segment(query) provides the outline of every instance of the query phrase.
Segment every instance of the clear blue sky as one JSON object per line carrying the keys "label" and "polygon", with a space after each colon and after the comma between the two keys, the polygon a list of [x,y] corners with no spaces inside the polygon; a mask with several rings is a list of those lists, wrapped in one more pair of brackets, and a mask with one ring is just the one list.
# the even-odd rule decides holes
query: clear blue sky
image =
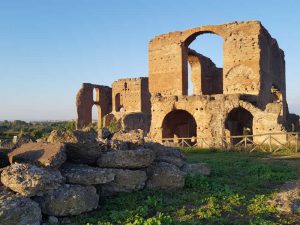
{"label": "clear blue sky", "polygon": [[[148,67],[147,63],[147,45],[150,39],[159,34],[210,24],[217,24],[239,20],[260,20],[272,36],[276,38],[280,47],[285,51],[286,66],[287,94],[290,111],[300,114],[300,59],[300,0],[271,0],[267,1],[257,0],[246,1],[236,0],[219,1],[205,0],[186,1],[164,0],[118,0],[104,0],[0,0],[0,120],[9,119],[35,120],[58,119],[76,119],[75,100],[76,93],[83,82],[90,82],[109,86],[117,78],[147,76]],[[204,44],[203,51],[217,61],[221,60],[216,52],[217,47],[213,47],[209,52],[206,48],[210,44]]]}

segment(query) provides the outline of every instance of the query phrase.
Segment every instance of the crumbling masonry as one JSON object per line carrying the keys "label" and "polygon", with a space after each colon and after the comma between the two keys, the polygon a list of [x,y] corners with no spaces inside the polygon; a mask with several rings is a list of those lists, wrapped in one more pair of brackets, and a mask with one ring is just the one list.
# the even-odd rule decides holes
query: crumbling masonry
{"label": "crumbling masonry", "polygon": [[[299,130],[299,116],[289,113],[286,97],[285,68],[284,53],[279,47],[277,43],[259,21],[244,21],[212,26],[206,26],[160,35],[151,40],[149,44],[149,78],[122,79],[113,83],[112,88],[84,83],[77,96],[78,128],[82,128],[89,125],[92,121],[92,105],[98,105],[98,126],[109,126],[112,122],[116,122],[126,130],[141,128],[149,138],[156,140],[178,137],[199,139],[203,137],[210,146],[218,145],[223,137],[247,134],[258,134]],[[196,37],[206,33],[210,33],[220,36],[223,40],[223,68],[217,68],[211,59],[189,48],[190,45]],[[193,86],[193,94],[188,97],[188,63],[191,67],[191,79]],[[96,99],[93,100],[93,89],[96,89]]]}

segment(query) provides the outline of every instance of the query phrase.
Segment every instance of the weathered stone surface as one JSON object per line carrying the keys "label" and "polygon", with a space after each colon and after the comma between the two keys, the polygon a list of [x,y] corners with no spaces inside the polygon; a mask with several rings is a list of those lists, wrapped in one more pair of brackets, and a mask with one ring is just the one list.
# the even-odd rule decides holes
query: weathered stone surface
{"label": "weathered stone surface", "polygon": [[66,149],[67,157],[68,161],[71,161],[76,163],[89,164],[95,164],[102,151],[104,147],[100,146],[102,145],[97,142],[97,133],[92,131],[75,131],[73,132],[69,131],[63,132],[57,131],[53,131],[48,138],[48,142],[55,143],[66,143]]}
{"label": "weathered stone surface", "polygon": [[23,145],[24,144],[28,143],[32,143],[36,141],[36,139],[32,136],[29,134],[21,134],[18,138],[15,147],[19,147]]}
{"label": "weathered stone surface", "polygon": [[38,202],[44,214],[54,216],[65,216],[76,215],[96,209],[98,205],[99,196],[96,192],[96,188],[92,186],[68,185],[64,185],[57,189],[47,193],[40,197],[35,197],[34,200]]}
{"label": "weathered stone surface", "polygon": [[274,204],[278,211],[291,214],[296,213],[300,208],[300,180],[293,180],[295,181],[290,181],[286,183],[281,187],[279,191],[271,201]]}
{"label": "weathered stone surface", "polygon": [[117,113],[121,112],[141,112],[150,113],[150,107],[149,103],[150,101],[150,97],[148,89],[148,77],[140,77],[138,78],[120,79],[112,83],[112,111]]}
{"label": "weathered stone surface", "polygon": [[154,152],[150,149],[141,148],[139,149],[134,150],[114,151],[110,151],[102,154],[100,158],[98,159],[97,163],[99,167],[116,168],[129,168],[133,169],[138,168],[143,168],[149,166],[153,161],[155,157],[155,156]]}
{"label": "weathered stone surface", "polygon": [[[144,110],[141,112],[135,112],[127,113],[121,117],[121,122],[122,130],[128,131],[133,130],[141,129],[143,132],[145,136],[149,131],[150,127],[151,117],[149,113],[150,112],[150,108],[146,109],[142,109]],[[150,101],[147,102],[148,96],[145,96],[142,100],[142,104],[147,105],[147,107],[151,106],[149,104]]]}
{"label": "weathered stone surface", "polygon": [[150,189],[174,190],[180,189],[184,187],[185,181],[185,173],[180,170],[179,168],[174,165],[168,163],[162,162],[158,162],[160,163],[154,163],[154,164],[147,168],[147,172],[148,178],[147,185],[146,187]]}
{"label": "weathered stone surface", "polygon": [[156,158],[158,160],[161,158],[165,157],[169,157],[180,158],[184,160],[186,159],[185,155],[183,154],[179,148],[169,147],[164,146],[158,143],[149,142],[144,146],[151,149],[155,152]]}
{"label": "weathered stone surface", "polygon": [[31,196],[41,195],[46,192],[58,188],[65,180],[61,174],[58,170],[54,169],[46,168],[42,168],[34,165],[14,163],[10,166],[4,169],[1,174],[1,181],[5,186],[18,193],[24,196],[32,197]]}
{"label": "weathered stone surface", "polygon": [[158,158],[154,161],[160,162],[164,162],[175,165],[176,166],[180,168],[184,165],[184,160],[181,158],[169,156],[162,156]]}
{"label": "weathered stone surface", "polygon": [[47,139],[47,142],[54,143],[77,143],[78,141],[74,133],[75,132],[69,131],[65,131],[53,130],[50,134]]}
{"label": "weathered stone surface", "polygon": [[190,164],[186,163],[182,168],[182,170],[188,174],[195,175],[202,175],[206,176],[210,175],[211,171],[210,167],[205,163],[198,163]]}
{"label": "weathered stone surface", "polygon": [[148,143],[144,146],[150,148],[155,152],[155,161],[158,162],[164,162],[172,164],[180,168],[183,166],[186,158],[182,152],[181,153],[180,149],[171,147],[167,147],[157,143]]}
{"label": "weathered stone surface", "polygon": [[0,224],[3,225],[40,225],[42,218],[41,210],[37,203],[28,198],[18,195],[16,195],[4,187],[0,187]]}
{"label": "weathered stone surface", "polygon": [[129,146],[130,149],[132,149],[139,146],[143,146],[144,144],[144,142],[143,131],[139,129],[137,130],[132,130],[127,132],[125,131],[121,131],[113,134],[112,139],[113,140],[121,141],[126,142]]}
{"label": "weathered stone surface", "polygon": [[87,185],[104,184],[110,182],[114,180],[115,174],[111,171],[107,169],[98,168],[94,167],[91,167],[87,165],[66,163],[62,166],[60,170],[62,174],[66,179],[67,184],[68,183],[75,184]]}
{"label": "weathered stone surface", "polygon": [[15,162],[22,163],[34,163],[42,166],[49,167],[57,168],[61,166],[66,160],[66,158],[65,145],[60,143],[51,144],[49,143],[27,143],[9,153],[9,160],[11,164]]}
{"label": "weathered stone surface", "polygon": [[77,163],[95,165],[96,163],[98,158],[101,156],[102,152],[103,149],[101,145],[94,143],[96,144],[90,144],[92,143],[88,144],[67,144],[67,159],[72,162]]}
{"label": "weathered stone surface", "polygon": [[146,180],[147,180],[146,172],[141,170],[136,170],[116,169],[110,169],[111,172],[115,174],[115,179],[111,183],[105,184],[101,187],[101,193],[104,195],[111,195],[115,193],[122,192],[130,192],[140,190],[144,188]]}

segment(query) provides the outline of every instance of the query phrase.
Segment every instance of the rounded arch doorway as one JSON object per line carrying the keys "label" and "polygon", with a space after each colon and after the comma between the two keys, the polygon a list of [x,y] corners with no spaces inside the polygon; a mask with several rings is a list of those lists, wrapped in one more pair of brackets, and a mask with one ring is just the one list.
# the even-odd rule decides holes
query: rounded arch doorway
{"label": "rounded arch doorway", "polygon": [[[184,110],[173,110],[165,116],[165,117],[162,124],[162,138],[189,138],[187,139],[195,138],[196,140],[197,134],[197,125],[195,120],[193,116],[188,112]],[[196,141],[195,139],[194,142]]]}
{"label": "rounded arch doorway", "polygon": [[[234,136],[251,135],[253,134],[253,115],[247,110],[241,107],[238,107],[231,110],[228,115],[225,122],[225,128],[230,131],[230,136]],[[235,138],[231,140],[234,144],[239,142],[243,139],[241,138]]]}

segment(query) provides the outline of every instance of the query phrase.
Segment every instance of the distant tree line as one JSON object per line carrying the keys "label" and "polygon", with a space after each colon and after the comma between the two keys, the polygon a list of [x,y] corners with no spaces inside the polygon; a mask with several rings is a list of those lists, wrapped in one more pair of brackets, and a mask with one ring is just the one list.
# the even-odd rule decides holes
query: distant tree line
{"label": "distant tree line", "polygon": [[37,139],[41,138],[46,137],[50,134],[52,130],[59,130],[63,131],[70,130],[75,130],[76,128],[76,122],[72,120],[73,121],[68,121],[50,122],[46,121],[38,122],[28,122],[20,120],[10,121],[4,120],[6,121],[0,121],[0,139],[3,138],[9,138],[14,135],[19,135],[22,133],[31,135]]}

